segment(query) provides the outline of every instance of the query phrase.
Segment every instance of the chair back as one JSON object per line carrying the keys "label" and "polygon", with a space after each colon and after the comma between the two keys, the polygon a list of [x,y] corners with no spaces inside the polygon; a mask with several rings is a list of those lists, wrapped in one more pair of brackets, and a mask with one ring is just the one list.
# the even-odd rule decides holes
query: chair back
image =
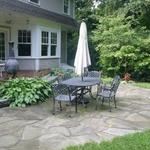
{"label": "chair back", "polygon": [[111,86],[111,88],[114,93],[116,93],[119,86],[120,82],[121,79],[119,75],[116,75],[113,80]]}
{"label": "chair back", "polygon": [[101,76],[101,72],[97,71],[88,71],[87,76],[88,77],[100,78]]}
{"label": "chair back", "polygon": [[60,84],[54,84],[50,87],[52,87],[52,92],[54,97],[60,95],[67,95],[71,93],[69,93],[69,89],[66,85]]}
{"label": "chair back", "polygon": [[67,74],[62,75],[64,76],[60,76],[57,78],[57,82],[60,83],[63,81],[71,78],[71,74],[67,73]]}

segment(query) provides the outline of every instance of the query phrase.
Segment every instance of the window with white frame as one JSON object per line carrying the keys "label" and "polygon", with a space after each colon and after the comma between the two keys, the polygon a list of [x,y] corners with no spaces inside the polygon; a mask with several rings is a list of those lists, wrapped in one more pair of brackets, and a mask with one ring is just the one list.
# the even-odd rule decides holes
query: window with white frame
{"label": "window with white frame", "polygon": [[34,4],[40,4],[40,1],[38,0],[27,0],[30,2]]}
{"label": "window with white frame", "polygon": [[50,55],[52,56],[56,56],[57,48],[57,33],[51,32],[51,48]]}
{"label": "window with white frame", "polygon": [[48,31],[50,32],[46,31],[41,31],[41,56],[57,56],[58,42],[57,43],[58,37],[57,32],[52,32]]}
{"label": "window with white frame", "polygon": [[18,30],[18,56],[31,56],[31,31],[25,30]]}
{"label": "window with white frame", "polygon": [[43,31],[41,33],[41,44],[42,42],[41,47],[41,56],[48,56],[48,52],[49,42],[49,32]]}
{"label": "window with white frame", "polygon": [[70,4],[70,0],[64,0],[64,12],[65,14],[69,14],[70,6],[69,8]]}

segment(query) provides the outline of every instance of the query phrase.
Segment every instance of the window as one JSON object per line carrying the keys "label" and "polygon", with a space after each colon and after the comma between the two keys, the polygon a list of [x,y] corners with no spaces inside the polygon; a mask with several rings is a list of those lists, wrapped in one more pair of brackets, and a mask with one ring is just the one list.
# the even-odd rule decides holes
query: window
{"label": "window", "polygon": [[64,12],[65,14],[69,14],[69,0],[64,0]]}
{"label": "window", "polygon": [[35,4],[39,4],[39,0],[30,0],[28,1]]}
{"label": "window", "polygon": [[57,32],[52,32],[48,31],[50,32],[46,31],[42,31],[41,34],[41,56],[56,56],[57,54],[57,46],[58,42],[57,41],[58,37]]}
{"label": "window", "polygon": [[56,56],[57,44],[57,33],[53,33],[52,31],[51,36],[51,51],[50,55],[52,56]]}
{"label": "window", "polygon": [[47,56],[48,54],[48,50],[49,42],[48,44],[49,38],[49,33],[44,31],[42,31],[41,40],[42,45],[41,46],[41,56]]}
{"label": "window", "polygon": [[18,33],[18,56],[31,56],[31,31],[23,30],[19,30]]}

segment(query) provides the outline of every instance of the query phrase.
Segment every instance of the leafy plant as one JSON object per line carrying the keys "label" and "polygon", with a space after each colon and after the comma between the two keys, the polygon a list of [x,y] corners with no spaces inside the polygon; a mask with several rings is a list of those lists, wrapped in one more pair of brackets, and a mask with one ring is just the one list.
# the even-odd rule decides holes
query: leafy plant
{"label": "leafy plant", "polygon": [[43,80],[39,78],[26,78],[22,77],[24,78],[18,78],[11,80],[9,80],[2,85],[0,85],[0,97],[5,98],[3,99],[8,99],[10,102],[10,106],[15,107],[25,107],[25,106],[40,102],[44,101],[51,95],[51,91],[50,84],[46,81]]}
{"label": "leafy plant", "polygon": [[51,76],[59,76],[68,75],[75,76],[75,75],[72,70],[66,70],[59,68],[55,68],[51,70],[50,75]]}
{"label": "leafy plant", "polygon": [[148,72],[150,63],[149,58],[149,51],[150,45],[148,44],[150,40],[149,31],[142,27],[137,31],[137,30],[132,28],[131,24],[125,22],[124,15],[112,15],[100,18],[100,23],[97,27],[97,28],[93,33],[93,39],[97,44],[96,48],[99,54],[99,65],[100,63],[103,70],[103,71],[107,73],[107,75],[122,74],[129,72],[133,77],[137,79],[136,75],[141,76],[137,78],[139,79],[145,76],[145,78],[148,82],[148,74],[144,71]]}

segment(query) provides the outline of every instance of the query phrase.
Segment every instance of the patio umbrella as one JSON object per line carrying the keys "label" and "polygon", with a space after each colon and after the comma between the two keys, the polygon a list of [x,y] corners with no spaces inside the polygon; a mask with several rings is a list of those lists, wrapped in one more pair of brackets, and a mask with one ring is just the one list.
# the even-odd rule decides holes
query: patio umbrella
{"label": "patio umbrella", "polygon": [[88,67],[90,64],[91,66],[91,61],[89,52],[88,43],[87,34],[87,30],[86,23],[83,21],[82,20],[80,27],[79,37],[77,49],[74,63],[75,69],[75,73],[78,75],[82,76],[82,81],[83,79],[84,69]]}

